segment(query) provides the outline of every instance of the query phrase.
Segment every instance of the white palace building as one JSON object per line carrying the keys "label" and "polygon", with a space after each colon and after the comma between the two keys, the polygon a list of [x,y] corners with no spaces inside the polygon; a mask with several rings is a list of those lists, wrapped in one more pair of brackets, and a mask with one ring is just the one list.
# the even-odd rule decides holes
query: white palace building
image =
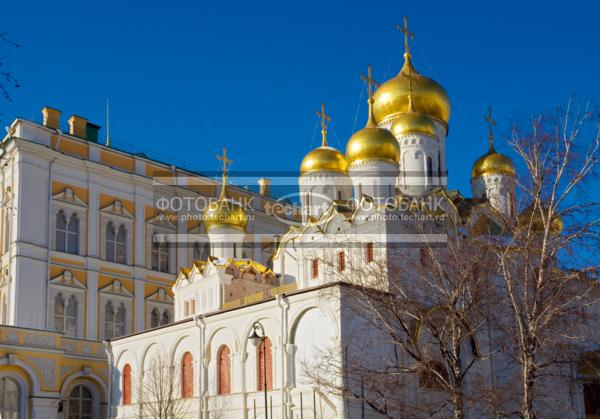
{"label": "white palace building", "polygon": [[[62,131],[59,110],[44,107],[42,124],[16,118],[0,146],[1,225],[0,318],[0,412],[2,419],[185,417],[189,418],[354,418],[377,417],[371,410],[315,383],[313,374],[324,353],[343,364],[344,354],[358,336],[367,341],[372,338],[347,312],[347,286],[337,278],[351,264],[392,266],[402,257],[418,261],[419,250],[384,245],[414,233],[412,225],[390,217],[383,201],[396,196],[441,198],[444,214],[456,220],[492,214],[514,216],[515,167],[510,159],[494,149],[491,134],[489,150],[472,166],[472,199],[447,189],[446,140],[450,116],[450,99],[441,85],[416,71],[407,48],[401,72],[373,91],[369,73],[369,115],[365,126],[349,139],[344,153],[327,144],[327,116],[322,108],[322,144],[302,159],[298,181],[302,211],[286,219],[271,210],[285,205],[269,196],[269,180],[261,179],[259,193],[228,184],[228,157],[223,154],[223,182],[98,143],[98,126],[75,114],[68,121],[69,129]],[[194,217],[186,218],[156,204],[157,179],[161,179],[163,197],[207,197],[212,203]],[[556,417],[585,417],[583,386],[574,378],[573,385],[556,390],[570,411],[555,411]],[[166,404],[175,398],[170,416],[151,413],[160,398]],[[417,379],[406,399],[425,400]],[[431,234],[430,239],[443,241],[442,235]],[[364,357],[382,356],[376,349]]]}

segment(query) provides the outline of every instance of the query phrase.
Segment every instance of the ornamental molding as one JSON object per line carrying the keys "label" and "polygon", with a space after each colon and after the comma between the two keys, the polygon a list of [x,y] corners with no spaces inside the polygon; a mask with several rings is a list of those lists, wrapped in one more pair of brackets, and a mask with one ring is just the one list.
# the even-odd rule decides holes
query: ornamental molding
{"label": "ornamental molding", "polygon": [[66,187],[63,191],[53,195],[52,198],[53,201],[57,201],[68,205],[83,208],[87,208],[87,205],[79,197],[70,187]]}
{"label": "ornamental molding", "polygon": [[55,361],[51,359],[45,358],[30,357],[26,357],[26,360],[30,362],[40,373],[46,388],[52,388],[56,385],[55,374]]}
{"label": "ornamental molding", "polygon": [[65,270],[58,276],[50,280],[50,284],[57,287],[74,288],[80,290],[86,290],[87,287],[73,276],[72,272],[68,270]]}
{"label": "ornamental molding", "polygon": [[123,286],[119,280],[115,279],[112,283],[99,290],[100,293],[104,294],[108,294],[123,297],[129,299],[135,297],[132,293]]}
{"label": "ornamental molding", "polygon": [[164,304],[172,305],[174,303],[174,299],[168,294],[164,288],[160,288],[155,292],[146,297],[146,301],[149,302]]}
{"label": "ornamental molding", "polygon": [[117,199],[105,207],[100,209],[100,212],[107,215],[111,215],[120,218],[128,220],[132,220],[135,218],[122,204],[120,200]]}

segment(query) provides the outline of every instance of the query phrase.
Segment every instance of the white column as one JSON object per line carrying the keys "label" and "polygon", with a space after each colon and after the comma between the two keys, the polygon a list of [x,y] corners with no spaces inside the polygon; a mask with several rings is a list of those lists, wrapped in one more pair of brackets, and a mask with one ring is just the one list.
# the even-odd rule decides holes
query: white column
{"label": "white column", "polygon": [[99,226],[100,222],[99,217],[99,195],[98,188],[95,184],[90,182],[89,185],[88,218],[87,225],[87,250],[88,256],[98,258],[101,256],[98,248],[99,244],[98,235],[99,237]]}
{"label": "white column", "polygon": [[145,304],[144,287],[144,281],[140,279],[135,279],[135,332],[139,332],[145,330],[144,302]]}
{"label": "white column", "polygon": [[88,270],[87,277],[87,288],[86,311],[86,338],[92,340],[97,339],[98,333],[98,320],[98,272],[96,271]]}
{"label": "white column", "polygon": [[[192,246],[185,241],[181,241],[174,243],[176,247],[177,251],[175,267],[176,268],[175,272],[182,267],[187,267],[190,263],[188,260],[189,250],[189,246]],[[183,213],[180,213],[178,218],[177,225],[177,232],[179,235],[183,235],[187,233],[187,220],[180,215]]]}
{"label": "white column", "polygon": [[135,266],[145,267],[146,263],[145,259],[146,253],[146,233],[145,210],[146,204],[151,205],[151,203],[137,195],[136,194],[135,205],[135,252],[134,250],[135,258]]}

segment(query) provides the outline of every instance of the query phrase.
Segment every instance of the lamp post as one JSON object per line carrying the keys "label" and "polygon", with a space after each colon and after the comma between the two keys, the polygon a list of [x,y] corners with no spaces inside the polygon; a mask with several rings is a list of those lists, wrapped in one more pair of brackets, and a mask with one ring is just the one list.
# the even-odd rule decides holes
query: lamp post
{"label": "lamp post", "polygon": [[261,343],[263,346],[262,354],[263,370],[263,379],[264,395],[265,415],[265,419],[268,419],[268,402],[267,383],[266,360],[266,335],[263,327],[261,323],[257,321],[252,326],[253,330],[251,335],[249,338],[250,342],[257,348]]}

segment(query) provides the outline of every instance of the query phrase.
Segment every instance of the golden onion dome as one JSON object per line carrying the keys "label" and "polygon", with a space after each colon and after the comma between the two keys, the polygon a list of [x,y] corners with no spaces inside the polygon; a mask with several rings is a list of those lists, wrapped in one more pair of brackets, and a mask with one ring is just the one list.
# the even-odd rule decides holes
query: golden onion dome
{"label": "golden onion dome", "polygon": [[515,168],[511,159],[504,155],[495,151],[493,145],[490,145],[490,150],[476,161],[472,169],[472,178],[474,178],[486,174],[496,173],[509,175],[515,177]]}
{"label": "golden onion dome", "polygon": [[[221,227],[226,226],[233,227],[244,231],[248,223],[248,215],[241,205],[226,197],[224,192],[222,192],[220,197],[215,201],[210,202],[204,212],[203,220],[206,227],[207,231],[214,227]],[[224,191],[225,187],[224,185],[222,191]]]}
{"label": "golden onion dome", "polygon": [[372,101],[370,98],[369,103],[369,113],[367,125],[362,129],[353,134],[346,146],[346,158],[349,164],[356,162],[367,160],[374,160],[387,161],[393,163],[398,163],[400,159],[400,148],[397,140],[389,130],[377,127],[372,115]]}
{"label": "golden onion dome", "polygon": [[306,173],[323,171],[326,172],[336,172],[347,173],[348,169],[348,163],[345,157],[341,152],[334,148],[329,146],[327,142],[327,123],[331,118],[325,114],[325,106],[323,103],[321,112],[317,112],[317,115],[321,117],[321,123],[322,145],[319,147],[309,152],[304,158],[301,163],[300,169],[301,175]]}
{"label": "golden onion dome", "polygon": [[[527,226],[531,225],[531,230],[535,232],[544,232],[544,223],[542,217],[540,213],[540,209],[535,209],[535,215],[533,205],[531,205],[521,212],[518,217],[519,225],[522,226]],[[554,234],[560,234],[562,231],[564,226],[563,221],[559,216],[555,216],[552,220],[550,226],[550,232]],[[544,208],[542,211],[546,211]]]}
{"label": "golden onion dome", "polygon": [[414,112],[409,111],[398,116],[398,117],[393,123],[390,129],[392,134],[397,138],[410,133],[420,133],[437,137],[437,132],[435,124],[432,118],[422,113]]}
{"label": "golden onion dome", "polygon": [[448,95],[442,86],[433,80],[418,73],[413,67],[410,54],[405,52],[405,62],[400,72],[394,77],[381,85],[374,94],[373,112],[376,123],[381,124],[396,118],[408,110],[409,92],[411,90],[415,111],[427,115],[440,121],[447,125],[449,121],[451,110],[450,101]]}
{"label": "golden onion dome", "polygon": [[329,171],[347,173],[348,167],[348,162],[342,153],[336,149],[325,144],[313,150],[306,155],[302,161],[300,168],[301,175],[310,172],[325,171]]}

